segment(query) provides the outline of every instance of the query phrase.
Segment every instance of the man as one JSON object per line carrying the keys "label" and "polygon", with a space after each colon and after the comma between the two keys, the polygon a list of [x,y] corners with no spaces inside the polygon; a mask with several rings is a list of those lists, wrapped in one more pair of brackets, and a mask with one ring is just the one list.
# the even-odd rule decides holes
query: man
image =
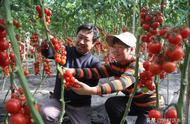
{"label": "man", "polygon": [[[97,67],[101,64],[98,59],[93,56],[90,52],[99,36],[99,34],[98,30],[94,25],[90,24],[86,24],[79,26],[77,30],[77,39],[75,47],[66,47],[67,56],[67,60],[65,65],[62,65],[68,68],[74,68]],[[91,117],[90,119],[91,112],[90,108],[91,102],[91,96],[89,95],[79,95],[74,92],[70,90],[65,89],[64,93],[65,107],[65,115],[70,118],[69,119],[71,124],[91,124]],[[41,114],[46,124],[57,124],[60,114],[61,106],[59,101],[61,96],[61,81],[59,77],[59,74],[57,74],[55,87],[54,90],[54,98],[51,99],[43,105],[42,106]],[[98,81],[99,80],[95,79],[90,80],[86,79],[79,80],[91,86],[96,86],[98,82]],[[49,58],[53,58],[53,56],[49,54],[51,53],[50,50],[42,50],[42,54],[47,57]]]}
{"label": "man", "polygon": [[[107,37],[107,41],[109,45],[113,48],[112,53],[114,55],[116,62],[105,65],[100,66],[102,67],[94,68],[73,69],[69,69],[77,79],[84,79],[88,78],[90,77],[85,76],[90,74],[91,79],[98,79],[113,76],[117,77],[114,80],[97,86],[89,86],[85,84],[80,81],[77,83],[81,85],[81,87],[79,88],[74,88],[73,86],[72,90],[81,95],[97,95],[108,94],[116,92],[121,91],[126,95],[124,96],[118,96],[112,97],[107,100],[105,104],[106,110],[108,114],[111,124],[119,124],[123,116],[126,106],[126,104],[130,95],[133,91],[135,79],[134,75],[135,69],[135,58],[133,54],[134,47],[136,46],[136,40],[135,36],[131,33],[130,32],[127,32],[123,33],[119,34],[121,35],[116,35]],[[135,124],[146,124],[146,115],[148,111],[152,109],[156,102],[156,95],[155,91],[152,91],[144,93],[141,89],[139,87],[132,101],[131,107],[130,110],[129,115],[133,116],[137,116],[137,119]],[[139,68],[139,72],[141,72],[143,68]],[[84,73],[87,75],[82,75]]]}

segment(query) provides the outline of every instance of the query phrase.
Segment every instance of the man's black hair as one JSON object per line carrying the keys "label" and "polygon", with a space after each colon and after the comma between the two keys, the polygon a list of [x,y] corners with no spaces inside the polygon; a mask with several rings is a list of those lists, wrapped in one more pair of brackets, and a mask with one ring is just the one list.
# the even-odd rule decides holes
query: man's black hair
{"label": "man's black hair", "polygon": [[77,30],[77,35],[79,31],[82,30],[90,30],[88,31],[93,32],[93,42],[95,42],[99,37],[99,33],[98,28],[94,25],[90,23],[85,23],[87,24],[84,24],[78,27]]}

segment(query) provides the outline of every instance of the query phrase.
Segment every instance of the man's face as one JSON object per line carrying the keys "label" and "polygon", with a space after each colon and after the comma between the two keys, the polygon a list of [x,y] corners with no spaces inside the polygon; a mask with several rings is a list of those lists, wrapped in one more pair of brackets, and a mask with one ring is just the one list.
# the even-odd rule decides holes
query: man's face
{"label": "man's face", "polygon": [[93,40],[93,32],[91,32],[88,30],[80,30],[77,35],[76,49],[78,53],[79,51],[80,54],[84,54],[88,52],[93,48],[94,44],[92,38]]}

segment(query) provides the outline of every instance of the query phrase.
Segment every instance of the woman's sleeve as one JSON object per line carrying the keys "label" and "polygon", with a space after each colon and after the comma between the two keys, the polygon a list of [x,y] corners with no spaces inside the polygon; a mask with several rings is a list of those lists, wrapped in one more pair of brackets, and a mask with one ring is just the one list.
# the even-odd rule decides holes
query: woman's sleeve
{"label": "woman's sleeve", "polygon": [[74,70],[76,71],[75,78],[81,79],[79,78],[88,79],[96,79],[109,77],[113,76],[117,76],[117,75],[121,74],[122,71],[124,71],[124,69],[120,68],[110,64],[106,65],[102,65],[98,67],[94,68],[78,68]]}
{"label": "woman's sleeve", "polygon": [[116,92],[125,90],[127,88],[132,85],[135,81],[134,73],[134,69],[132,69],[128,68],[119,78],[120,79],[116,79],[112,81],[105,83],[101,85],[98,85],[97,88],[98,89],[97,92],[98,95],[104,94],[108,94]]}

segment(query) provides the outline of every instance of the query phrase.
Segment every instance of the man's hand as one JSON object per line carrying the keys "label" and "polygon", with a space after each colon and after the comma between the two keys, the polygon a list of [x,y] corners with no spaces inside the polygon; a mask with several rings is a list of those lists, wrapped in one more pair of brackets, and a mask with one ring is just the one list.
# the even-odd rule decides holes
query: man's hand
{"label": "man's hand", "polygon": [[71,87],[72,90],[76,93],[80,95],[97,95],[97,87],[91,87],[84,83],[77,81],[75,82],[77,83],[81,86],[79,88]]}

